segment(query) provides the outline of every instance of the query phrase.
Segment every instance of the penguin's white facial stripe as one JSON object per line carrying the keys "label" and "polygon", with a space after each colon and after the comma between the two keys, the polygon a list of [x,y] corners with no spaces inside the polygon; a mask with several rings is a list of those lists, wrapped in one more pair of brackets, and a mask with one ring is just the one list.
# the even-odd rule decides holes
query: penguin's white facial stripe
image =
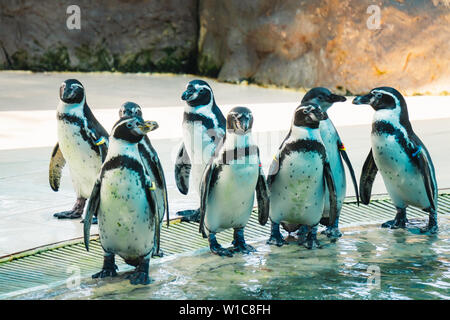
{"label": "penguin's white facial stripe", "polygon": [[80,88],[84,89],[85,88],[81,85],[77,83],[75,83],[71,85],[71,89],[78,88],[76,87]]}
{"label": "penguin's white facial stripe", "polygon": [[384,90],[379,89],[375,90],[372,90],[371,93],[373,96],[373,97],[370,102],[374,101],[372,99],[375,99],[375,94],[379,93],[388,95],[394,99],[396,106],[396,107],[400,107],[400,102],[397,97],[389,92],[388,92]]}

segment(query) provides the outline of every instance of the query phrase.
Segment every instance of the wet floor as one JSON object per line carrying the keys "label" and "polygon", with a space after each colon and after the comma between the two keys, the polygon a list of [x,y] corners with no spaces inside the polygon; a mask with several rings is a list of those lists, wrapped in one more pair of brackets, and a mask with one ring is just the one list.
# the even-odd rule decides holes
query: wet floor
{"label": "wet floor", "polygon": [[17,298],[34,299],[246,299],[450,299],[450,216],[441,214],[439,221],[441,227],[437,236],[423,235],[418,233],[418,226],[424,224],[424,220],[412,222],[407,230],[387,230],[374,225],[344,229],[344,236],[335,244],[330,243],[322,236],[318,236],[323,245],[322,249],[309,250],[296,244],[295,239],[288,245],[280,248],[266,245],[264,239],[253,244],[258,252],[247,255],[237,254],[233,258],[218,257],[203,249],[195,254],[170,257],[151,263],[150,275],[154,282],[147,286],[132,286],[125,278],[126,272],[120,272],[118,277],[100,280],[84,279],[79,287],[70,289],[65,285],[49,290],[26,294]]}

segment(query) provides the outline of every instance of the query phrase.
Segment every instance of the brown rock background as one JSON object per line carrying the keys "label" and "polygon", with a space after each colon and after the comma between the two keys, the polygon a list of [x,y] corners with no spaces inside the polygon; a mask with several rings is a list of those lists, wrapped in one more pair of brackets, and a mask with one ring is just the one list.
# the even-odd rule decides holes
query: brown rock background
{"label": "brown rock background", "polygon": [[[223,81],[238,82],[245,80],[265,85],[271,84],[296,88],[323,86],[342,92],[360,93],[381,85],[393,86],[407,93],[441,93],[450,90],[450,0],[315,0],[174,0],[162,1],[140,0],[62,1],[2,0],[0,4],[0,67],[10,69],[53,70],[79,70],[84,71],[107,70],[133,72],[187,72],[216,77]],[[75,3],[81,7],[82,29],[69,31],[66,27],[66,7]],[[366,11],[370,5],[378,5],[381,10],[380,29],[370,30],[366,24],[371,14]]]}
{"label": "brown rock background", "polygon": [[[131,72],[152,71],[189,72],[195,71],[195,61],[197,50],[197,0],[166,0],[162,1],[148,0],[98,0],[94,1],[82,0],[69,1],[51,0],[42,1],[28,0],[1,0],[0,5],[0,64],[5,68],[39,70],[79,70],[83,71],[114,70]],[[66,25],[66,21],[69,16],[66,12],[68,5],[79,5],[81,12],[81,30],[69,30]]]}
{"label": "brown rock background", "polygon": [[[417,92],[450,90],[450,14],[449,1],[332,0],[305,1],[293,0],[280,1],[272,0],[249,1],[235,0],[224,1],[216,0],[202,0],[200,4],[199,70],[218,71],[219,79],[229,81],[248,79],[260,84],[272,84],[290,87],[305,87],[322,86],[357,93],[382,85],[390,85],[405,91]],[[381,10],[381,29],[371,31],[365,23],[371,15],[366,12],[369,5],[377,4]]]}

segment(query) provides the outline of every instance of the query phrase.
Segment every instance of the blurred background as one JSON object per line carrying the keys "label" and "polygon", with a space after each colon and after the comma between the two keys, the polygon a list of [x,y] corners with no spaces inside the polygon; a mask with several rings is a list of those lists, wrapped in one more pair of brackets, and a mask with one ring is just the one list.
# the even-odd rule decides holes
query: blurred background
{"label": "blurred background", "polygon": [[382,85],[393,86],[409,95],[426,94],[440,95],[449,93],[450,71],[450,0],[323,0],[311,1],[289,0],[257,0],[253,1],[231,0],[169,0],[165,1],[145,0],[107,0],[95,1],[79,0],[73,9],[73,1],[2,0],[0,4],[0,69],[9,70],[56,71],[98,71],[186,73],[219,78],[218,80],[236,83],[244,82],[295,88],[309,88],[321,85],[342,93],[357,94]]}

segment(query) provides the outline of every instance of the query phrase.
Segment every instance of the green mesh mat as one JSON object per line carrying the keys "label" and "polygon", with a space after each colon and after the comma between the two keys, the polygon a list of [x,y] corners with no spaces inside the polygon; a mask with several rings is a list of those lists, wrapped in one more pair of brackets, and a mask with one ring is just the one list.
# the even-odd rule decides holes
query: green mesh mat
{"label": "green mesh mat", "polygon": [[[42,247],[0,258],[0,299],[10,298],[20,293],[47,288],[53,285],[64,283],[73,273],[73,268],[79,268],[80,275],[87,276],[100,270],[103,263],[103,251],[97,236],[93,236],[90,245],[90,252],[85,250],[82,238],[76,239]],[[208,246],[207,240],[202,238],[198,231],[198,223],[180,223],[179,219],[171,220],[170,228],[163,227],[161,233],[161,246],[166,257],[177,254],[191,252]],[[396,210],[390,201],[385,197],[372,201],[369,206],[362,205],[358,207],[355,201],[347,200],[342,209],[340,220],[340,227],[346,227],[364,224],[380,223],[393,218]],[[256,212],[254,212],[245,230],[246,240],[250,242],[267,238],[270,232],[270,222],[263,226],[259,225]],[[439,213],[450,213],[450,194],[440,194],[438,199],[439,205]],[[225,244],[231,242],[233,233],[231,229],[217,234],[218,242]],[[408,209],[408,217],[427,219],[427,213],[412,207]],[[121,271],[130,269],[118,256],[116,262]]]}

